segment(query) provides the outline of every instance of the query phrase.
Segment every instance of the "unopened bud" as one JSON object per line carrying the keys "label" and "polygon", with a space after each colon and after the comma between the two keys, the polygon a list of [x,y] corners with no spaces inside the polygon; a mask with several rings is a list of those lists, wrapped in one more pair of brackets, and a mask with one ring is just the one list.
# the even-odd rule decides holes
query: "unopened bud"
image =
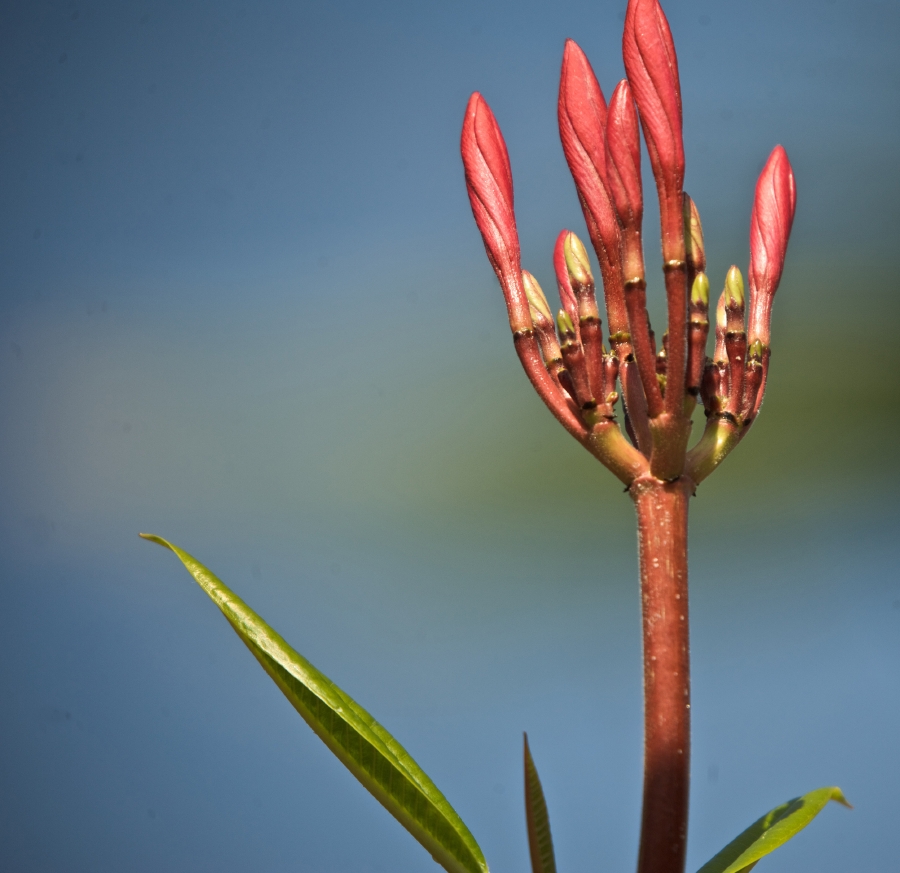
{"label": "unopened bud", "polygon": [[564,247],[564,252],[566,267],[573,284],[584,285],[593,284],[593,277],[591,272],[589,259],[586,249],[578,237],[570,231],[565,238]]}
{"label": "unopened bud", "polygon": [[588,59],[579,46],[570,39],[566,41],[563,54],[558,104],[558,116],[560,135],[563,151],[577,189],[593,244],[601,263],[615,264],[618,260],[620,244],[620,229],[608,188],[605,132],[607,121],[607,105],[601,89]]}
{"label": "unopened bud", "polygon": [[757,183],[751,219],[750,238],[750,262],[748,276],[751,295],[750,337],[769,344],[772,301],[781,277],[796,204],[796,193],[793,174],[787,155],[781,146],[776,146],[765,165]]}
{"label": "unopened bud", "polygon": [[738,267],[732,265],[727,274],[725,284],[724,294],[726,306],[735,307],[743,307],[744,303],[744,284],[742,275]]}
{"label": "unopened bud", "polygon": [[706,271],[706,262],[702,226],[699,214],[695,202],[684,192],[684,213],[685,231],[686,259],[694,271],[699,272]]}
{"label": "unopened bud", "polygon": [[709,281],[705,272],[698,272],[694,278],[691,289],[688,340],[688,357],[687,390],[692,399],[687,402],[692,406],[699,391],[701,384],[706,353],[706,347],[709,330]]}
{"label": "unopened bud", "polygon": [[564,310],[560,309],[557,315],[557,323],[560,336],[565,341],[570,341],[574,339],[575,335],[575,328],[572,320],[568,313]]}
{"label": "unopened bud", "polygon": [[474,217],[482,236],[489,259],[497,275],[506,300],[510,324],[514,333],[532,327],[527,302],[521,286],[521,264],[519,243],[513,207],[513,185],[507,149],[497,122],[485,99],[477,92],[469,99],[462,129],[461,146],[467,188]]}
{"label": "unopened bud", "polygon": [[531,317],[535,328],[543,362],[549,373],[554,376],[562,387],[567,390],[567,384],[564,379],[565,371],[560,347],[558,343],[552,314],[542,290],[534,277],[527,271],[522,270],[522,283],[528,301]]}
{"label": "unopened bud", "polygon": [[751,360],[761,361],[763,356],[764,348],[763,343],[759,340],[755,340],[750,345],[748,351],[748,358]]}
{"label": "unopened bud", "polygon": [[551,325],[553,320],[551,311],[545,296],[538,282],[531,273],[523,269],[522,274],[523,287],[532,313],[532,318],[536,323],[539,318]]}
{"label": "unopened bud", "polygon": [[566,311],[576,323],[578,319],[578,305],[566,261],[566,240],[571,232],[563,229],[557,238],[554,250],[553,261],[561,303]]}
{"label": "unopened bud", "polygon": [[643,215],[640,138],[638,118],[629,83],[626,78],[615,87],[608,109],[606,137],[608,185],[611,197],[623,229],[639,234]]}
{"label": "unopened bud", "polygon": [[691,305],[707,308],[709,301],[709,292],[710,284],[707,275],[703,272],[699,272],[695,277],[691,291]]}
{"label": "unopened bud", "polygon": [[669,26],[658,0],[629,0],[626,12],[623,39],[623,56],[626,73],[638,110],[659,197],[662,229],[663,260],[684,260],[684,231],[682,194],[685,166],[682,126],[682,107],[676,54]]}

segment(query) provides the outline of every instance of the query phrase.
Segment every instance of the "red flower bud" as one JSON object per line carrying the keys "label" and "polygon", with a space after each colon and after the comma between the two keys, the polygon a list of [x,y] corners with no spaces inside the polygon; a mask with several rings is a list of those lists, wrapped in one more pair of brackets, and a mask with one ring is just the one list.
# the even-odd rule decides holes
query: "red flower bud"
{"label": "red flower bud", "polygon": [[522,285],[520,249],[513,207],[513,186],[508,153],[500,129],[488,104],[477,91],[470,98],[465,115],[461,139],[461,149],[468,193],[475,220],[483,238],[488,257],[497,275],[504,293],[513,332],[530,329],[532,325],[527,299]]}
{"label": "red flower bud", "polygon": [[792,169],[784,148],[778,144],[773,150],[758,180],[751,217],[749,282],[751,298],[750,329],[749,336],[751,343],[759,339],[765,347],[769,347],[771,307],[781,276],[796,205],[796,193]]}
{"label": "red flower bud", "polygon": [[606,134],[608,187],[623,229],[640,229],[643,211],[641,175],[641,159],[638,120],[628,81],[623,79],[616,87],[612,95],[608,109]]}
{"label": "red flower bud", "polygon": [[562,230],[557,239],[554,250],[553,261],[561,303],[563,308],[577,327],[579,323],[578,304],[568,271],[565,255],[565,243],[570,231]]}
{"label": "red flower bud", "polygon": [[589,62],[583,52],[574,41],[567,39],[564,50],[558,104],[558,116],[562,146],[580,198],[591,239],[605,273],[608,264],[617,264],[619,257],[619,227],[607,187],[607,174],[605,133],[607,110],[605,99]]}
{"label": "red flower bud", "polygon": [[676,53],[667,20],[657,0],[628,0],[623,39],[623,54],[627,76],[640,114],[649,156],[659,193],[662,214],[664,259],[684,259],[679,250],[683,242],[680,214],[685,162],[682,133],[682,107]]}

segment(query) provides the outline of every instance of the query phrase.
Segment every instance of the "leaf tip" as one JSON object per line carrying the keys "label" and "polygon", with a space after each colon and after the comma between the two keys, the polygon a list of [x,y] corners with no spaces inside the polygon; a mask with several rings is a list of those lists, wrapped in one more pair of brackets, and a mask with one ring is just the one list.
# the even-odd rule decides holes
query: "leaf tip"
{"label": "leaf tip", "polygon": [[150,541],[169,549],[173,551],[171,544],[160,536],[154,534],[142,532],[138,534],[140,538]]}
{"label": "leaf tip", "polygon": [[853,805],[848,801],[839,787],[834,786],[831,789],[830,799],[839,803],[849,809],[854,809]]}

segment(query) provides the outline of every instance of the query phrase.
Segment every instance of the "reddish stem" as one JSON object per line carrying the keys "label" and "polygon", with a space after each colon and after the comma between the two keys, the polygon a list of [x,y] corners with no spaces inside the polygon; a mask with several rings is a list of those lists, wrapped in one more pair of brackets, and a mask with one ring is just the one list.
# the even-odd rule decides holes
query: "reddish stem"
{"label": "reddish stem", "polygon": [[670,260],[664,264],[668,312],[667,372],[665,406],[667,412],[675,418],[684,418],[684,402],[686,383],[688,296],[686,274],[686,263],[682,260]]}
{"label": "reddish stem", "polygon": [[628,313],[634,359],[643,388],[649,417],[655,419],[663,410],[663,400],[655,370],[655,354],[646,306],[646,282],[641,278],[635,278],[626,282],[625,299]]}
{"label": "reddish stem", "polygon": [[645,730],[644,791],[638,873],[683,873],[687,830],[690,756],[690,696],[687,547],[688,502],[695,486],[686,475],[673,482],[664,482],[649,476],[637,479],[629,489],[637,510],[643,629]]}
{"label": "reddish stem", "polygon": [[584,440],[587,434],[587,429],[584,424],[572,410],[559,384],[548,372],[542,360],[534,329],[519,330],[513,334],[514,345],[524,370],[538,394],[551,412],[570,434],[580,441]]}
{"label": "reddish stem", "polygon": [[636,362],[633,358],[622,363],[619,374],[622,386],[626,410],[633,430],[637,446],[648,459],[652,449],[652,439],[649,423],[646,399],[641,384]]}
{"label": "reddish stem", "polygon": [[605,386],[602,337],[602,327],[599,318],[589,317],[581,320],[579,331],[585,358],[585,365],[592,394],[598,403],[605,403],[604,384]]}

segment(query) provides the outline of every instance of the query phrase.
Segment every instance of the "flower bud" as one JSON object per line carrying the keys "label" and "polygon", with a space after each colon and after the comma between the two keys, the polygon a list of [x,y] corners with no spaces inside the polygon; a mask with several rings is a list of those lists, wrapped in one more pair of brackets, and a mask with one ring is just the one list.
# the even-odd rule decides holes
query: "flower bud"
{"label": "flower bud", "polygon": [[536,279],[528,271],[522,270],[523,287],[529,302],[531,315],[544,366],[559,386],[574,397],[574,390],[564,366],[561,350],[558,343],[552,314],[542,290]]}
{"label": "flower bud", "polygon": [[594,284],[587,251],[578,237],[574,233],[570,232],[565,236],[563,249],[567,271],[573,285],[583,285]]}
{"label": "flower bud", "polygon": [[637,114],[628,81],[622,79],[613,92],[608,109],[606,133],[608,187],[622,228],[640,229],[643,214],[640,143]]}
{"label": "flower bud", "polygon": [[469,198],[475,220],[483,238],[488,257],[497,275],[505,296],[511,328],[515,332],[532,328],[527,299],[522,286],[519,243],[513,208],[513,185],[507,149],[499,127],[486,101],[477,91],[470,98],[465,115],[461,139],[461,149]]}
{"label": "flower bud", "polygon": [[560,298],[563,307],[575,324],[579,322],[577,299],[572,285],[572,281],[569,273],[566,256],[566,240],[571,232],[563,229],[559,235],[555,244],[553,260]]}
{"label": "flower bud", "polygon": [[607,118],[607,106],[602,92],[590,64],[583,52],[573,40],[566,40],[564,52],[558,102],[558,119],[563,150],[581,201],[592,242],[601,261],[601,265],[619,263],[619,227],[607,186],[607,171],[605,133]]}
{"label": "flower bud", "polygon": [[695,399],[701,385],[706,356],[706,347],[709,328],[708,310],[709,302],[709,280],[705,273],[699,271],[694,279],[691,290],[689,310],[688,343],[687,392]]}
{"label": "flower bud", "polygon": [[545,296],[538,282],[530,272],[522,270],[522,284],[528,301],[533,322],[537,326],[543,321],[542,328],[549,327],[552,331],[553,319],[551,311]]}
{"label": "flower bud", "polygon": [[767,347],[770,342],[771,305],[781,277],[796,204],[796,193],[792,169],[786,153],[779,144],[772,152],[758,180],[751,217],[749,282],[751,299],[750,328],[751,341],[759,339]]}
{"label": "flower bud", "polygon": [[684,177],[684,153],[682,133],[682,107],[676,53],[667,20],[657,0],[628,0],[623,38],[623,53],[626,72],[641,118],[650,161],[656,181],[663,213],[664,258],[676,257],[668,248],[674,244],[674,240],[667,240],[666,235],[680,235],[675,227],[667,223],[675,218],[664,213],[668,210],[682,209],[680,200]]}
{"label": "flower bud", "polygon": [[691,291],[691,303],[693,307],[700,307],[704,308],[708,307],[709,299],[709,290],[710,286],[708,276],[704,273],[700,272],[695,277]]}
{"label": "flower bud", "polygon": [[699,213],[695,204],[688,194],[683,193],[684,210],[686,261],[695,273],[700,273],[706,271],[706,261],[702,226]]}
{"label": "flower bud", "polygon": [[729,270],[726,276],[724,292],[725,305],[729,308],[738,308],[743,307],[745,298],[743,277],[738,267],[733,265]]}
{"label": "flower bud", "polygon": [[559,309],[557,316],[557,322],[559,334],[563,342],[573,342],[575,335],[575,329],[573,320],[565,310]]}
{"label": "flower bud", "polygon": [[740,271],[736,266],[732,266],[727,273],[723,295],[726,309],[726,327],[724,339],[728,366],[726,412],[736,419],[741,413],[744,399],[743,392],[746,367],[747,347],[747,338],[744,321],[744,305],[745,299],[743,278]]}

